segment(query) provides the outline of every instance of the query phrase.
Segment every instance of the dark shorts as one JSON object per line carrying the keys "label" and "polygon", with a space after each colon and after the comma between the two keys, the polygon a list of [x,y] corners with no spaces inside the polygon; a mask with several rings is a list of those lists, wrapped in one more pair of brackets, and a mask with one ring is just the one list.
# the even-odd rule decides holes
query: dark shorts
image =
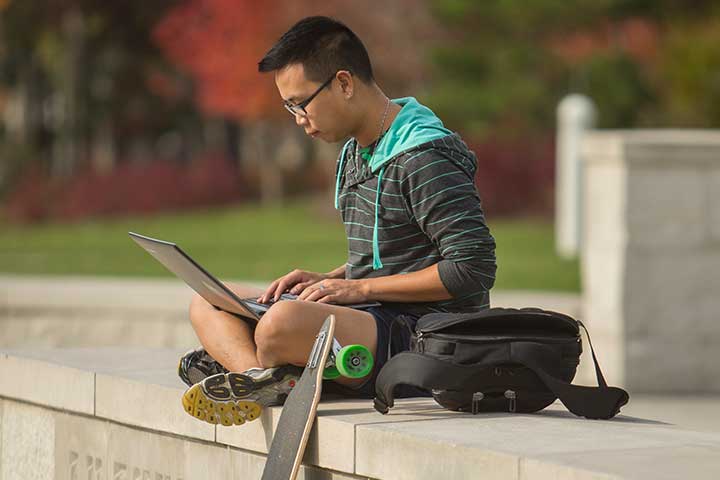
{"label": "dark shorts", "polygon": [[[346,397],[371,399],[375,397],[375,386],[377,375],[388,360],[388,354],[393,355],[409,349],[411,334],[411,329],[414,330],[418,316],[403,312],[397,309],[385,306],[365,308],[368,313],[372,314],[375,319],[377,330],[377,347],[373,372],[368,376],[367,381],[357,388],[349,388],[332,381],[323,381],[323,393],[333,396],[338,395]],[[431,396],[428,392],[417,388],[405,385],[399,385],[395,391],[395,398],[422,397]],[[398,316],[402,316],[405,322],[394,321]]]}

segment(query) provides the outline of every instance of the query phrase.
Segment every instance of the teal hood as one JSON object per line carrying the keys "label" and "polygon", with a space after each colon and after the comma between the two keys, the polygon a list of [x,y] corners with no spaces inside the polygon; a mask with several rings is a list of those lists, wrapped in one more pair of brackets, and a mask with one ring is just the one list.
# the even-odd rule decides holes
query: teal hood
{"label": "teal hood", "polygon": [[[435,115],[433,111],[421,104],[413,96],[391,100],[402,107],[388,130],[377,145],[370,160],[370,167],[372,172],[378,175],[377,189],[376,193],[373,238],[373,269],[377,270],[383,266],[380,258],[378,240],[378,209],[380,198],[382,177],[387,163],[400,154],[430,141],[453,134],[454,133],[444,127],[442,121]],[[343,173],[347,150],[354,139],[350,139],[344,146],[340,158],[337,172],[335,196],[335,209],[339,208],[338,195],[339,197],[340,180]]]}

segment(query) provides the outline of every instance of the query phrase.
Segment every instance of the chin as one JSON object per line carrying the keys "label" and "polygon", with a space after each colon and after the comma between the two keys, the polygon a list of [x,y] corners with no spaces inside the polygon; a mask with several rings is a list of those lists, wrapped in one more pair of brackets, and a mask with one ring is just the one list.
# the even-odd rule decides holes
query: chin
{"label": "chin", "polygon": [[317,140],[327,143],[333,143],[335,142],[334,137],[330,134],[326,132],[322,132],[320,136],[315,137],[314,139]]}
{"label": "chin", "polygon": [[349,135],[339,135],[335,133],[328,133],[326,132],[321,139],[327,143],[331,143],[332,144],[336,143],[343,142],[348,138],[349,138]]}

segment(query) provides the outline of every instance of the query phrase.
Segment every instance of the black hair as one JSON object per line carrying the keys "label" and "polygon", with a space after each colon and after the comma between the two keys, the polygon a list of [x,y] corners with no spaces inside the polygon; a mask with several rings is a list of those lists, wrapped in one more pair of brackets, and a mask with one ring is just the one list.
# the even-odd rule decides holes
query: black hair
{"label": "black hair", "polygon": [[373,71],[367,50],[357,35],[341,22],[324,16],[314,16],[302,19],[287,31],[268,52],[258,64],[258,71],[264,73],[282,69],[289,65],[298,63],[303,65],[308,80],[322,83],[339,70],[347,70],[368,84],[374,81]]}

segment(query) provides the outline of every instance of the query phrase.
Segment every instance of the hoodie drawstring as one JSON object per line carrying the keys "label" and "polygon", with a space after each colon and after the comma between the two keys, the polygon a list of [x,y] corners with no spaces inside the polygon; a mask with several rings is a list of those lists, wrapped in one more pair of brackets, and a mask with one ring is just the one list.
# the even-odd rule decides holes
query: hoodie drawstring
{"label": "hoodie drawstring", "polygon": [[386,167],[383,165],[379,173],[377,187],[375,205],[375,210],[373,234],[373,269],[377,270],[383,267],[380,256],[378,237],[378,217],[382,178]]}
{"label": "hoodie drawstring", "polygon": [[344,146],[340,157],[339,164],[336,181],[335,198],[334,205],[336,210],[339,209],[339,196],[340,180],[343,170],[343,165],[345,160],[347,148],[350,142],[347,142]]}

